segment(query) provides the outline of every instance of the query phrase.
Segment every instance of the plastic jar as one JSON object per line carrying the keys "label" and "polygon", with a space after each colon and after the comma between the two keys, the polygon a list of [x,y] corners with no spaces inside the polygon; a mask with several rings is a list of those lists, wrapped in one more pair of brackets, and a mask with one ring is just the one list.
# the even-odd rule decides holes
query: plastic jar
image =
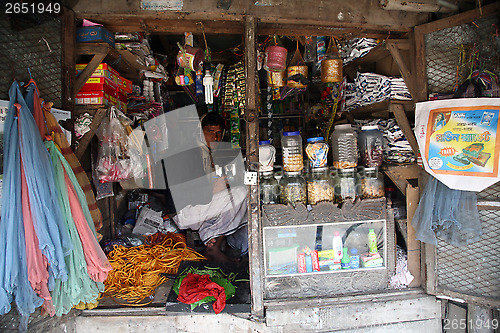
{"label": "plastic jar", "polygon": [[383,173],[377,168],[360,168],[359,171],[360,195],[362,199],[376,198],[380,198],[385,196],[385,190]]}
{"label": "plastic jar", "polygon": [[336,125],[334,131],[331,136],[332,146],[331,144],[332,150],[333,166],[337,169],[346,169],[353,168],[357,167],[358,156],[357,135],[355,131],[352,128],[350,124],[342,124],[340,125]]}
{"label": "plastic jar", "polygon": [[315,137],[307,139],[307,143],[305,151],[309,159],[309,164],[311,168],[318,168],[327,167],[327,156],[329,148],[328,144],[325,141],[323,137]]}
{"label": "plastic jar", "polygon": [[266,141],[260,141],[259,144],[259,171],[262,172],[273,171],[274,169],[274,164],[276,152],[275,146],[271,145],[269,140],[264,140]]}
{"label": "plastic jar", "polygon": [[307,179],[307,196],[309,205],[314,205],[320,202],[324,201],[329,202],[333,202],[334,198],[333,181],[330,174],[328,167],[324,167],[320,168],[315,168],[311,169]]}
{"label": "plastic jar", "polygon": [[348,169],[338,169],[336,175],[334,179],[334,187],[335,203],[341,203],[348,199],[355,200],[358,196],[359,191],[358,188],[358,181],[356,173],[356,169],[352,168]]}
{"label": "plastic jar", "polygon": [[370,125],[368,126],[362,126],[361,131],[359,135],[359,140],[360,160],[363,166],[368,167],[381,167],[383,160],[383,135],[379,130],[377,125]]}
{"label": "plastic jar", "polygon": [[282,204],[286,204],[290,203],[294,205],[298,202],[302,202],[305,206],[307,203],[306,186],[306,182],[304,178],[300,172],[284,172],[283,176],[280,180],[279,184],[280,188],[280,201]]}
{"label": "plastic jar", "polygon": [[263,172],[260,172],[260,180],[259,184],[260,190],[260,198],[261,204],[275,204],[279,203],[279,194],[280,196],[279,184],[275,177],[273,171],[267,171]]}
{"label": "plastic jar", "polygon": [[299,130],[295,132],[283,132],[283,135],[281,139],[282,145],[283,167],[283,171],[289,172],[293,172],[302,171],[303,167],[302,138],[301,138]]}

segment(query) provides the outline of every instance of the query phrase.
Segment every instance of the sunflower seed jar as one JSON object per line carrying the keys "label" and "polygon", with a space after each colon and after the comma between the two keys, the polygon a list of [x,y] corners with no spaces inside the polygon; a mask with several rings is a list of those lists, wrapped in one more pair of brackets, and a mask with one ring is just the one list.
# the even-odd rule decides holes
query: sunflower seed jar
{"label": "sunflower seed jar", "polygon": [[294,205],[298,202],[302,202],[305,206],[307,203],[306,186],[306,182],[300,171],[294,172],[287,172],[285,171],[279,183],[280,187],[280,202],[283,204],[290,204]]}
{"label": "sunflower seed jar", "polygon": [[319,202],[333,202],[334,198],[333,181],[330,174],[328,167],[324,167],[320,168],[313,168],[310,172],[307,181],[307,191],[308,203],[311,205],[315,205]]}
{"label": "sunflower seed jar", "polygon": [[361,199],[380,198],[385,196],[385,190],[383,173],[377,168],[363,168],[359,168],[360,189]]}

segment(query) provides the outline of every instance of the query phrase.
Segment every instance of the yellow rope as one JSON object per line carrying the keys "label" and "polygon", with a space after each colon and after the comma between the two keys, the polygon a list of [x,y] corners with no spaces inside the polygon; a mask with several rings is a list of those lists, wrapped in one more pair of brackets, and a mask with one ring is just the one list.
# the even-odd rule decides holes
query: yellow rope
{"label": "yellow rope", "polygon": [[[193,250],[187,247],[184,236],[179,234],[168,233],[166,237],[160,237],[159,241],[154,239],[157,235],[149,236],[146,240],[146,244],[140,246],[129,248],[122,246],[115,246],[114,250],[108,254],[108,259],[113,269],[109,273],[107,278],[104,282],[105,290],[101,297],[112,297],[114,301],[120,304],[134,306],[139,306],[146,305],[152,302],[153,295],[157,287],[169,279],[161,275],[161,273],[172,274],[176,274],[182,260],[195,261],[205,260],[205,257]],[[121,303],[117,302],[114,298],[120,298],[131,304]],[[148,303],[136,304],[141,302],[147,297],[152,298]]]}

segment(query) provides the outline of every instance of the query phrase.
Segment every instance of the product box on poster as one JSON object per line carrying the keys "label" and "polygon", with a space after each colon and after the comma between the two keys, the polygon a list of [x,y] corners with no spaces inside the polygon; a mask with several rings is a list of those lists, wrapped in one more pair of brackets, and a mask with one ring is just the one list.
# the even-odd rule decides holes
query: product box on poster
{"label": "product box on poster", "polygon": [[81,27],[77,28],[76,35],[76,41],[81,43],[98,42],[107,42],[110,46],[114,47],[115,43],[114,34],[108,30],[101,26],[89,26],[87,27]]}
{"label": "product box on poster", "polygon": [[415,133],[421,154],[424,167],[427,172],[452,189],[470,191],[480,191],[499,181],[500,134],[499,130],[500,124],[500,98],[458,98],[460,99],[439,100],[417,103],[415,115]]}

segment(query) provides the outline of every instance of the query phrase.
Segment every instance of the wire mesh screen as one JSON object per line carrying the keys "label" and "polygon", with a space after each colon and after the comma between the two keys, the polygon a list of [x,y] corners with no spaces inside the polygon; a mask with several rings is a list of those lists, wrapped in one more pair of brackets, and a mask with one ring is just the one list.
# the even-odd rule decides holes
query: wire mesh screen
{"label": "wire mesh screen", "polygon": [[0,99],[8,100],[8,92],[14,78],[21,82],[27,82],[30,76],[29,71],[37,83],[41,96],[44,100],[53,102],[56,107],[61,107],[62,95],[61,80],[62,76],[61,55],[61,18],[54,15],[35,15],[9,16],[0,13]]}
{"label": "wire mesh screen", "polygon": [[500,222],[500,210],[480,210],[481,223],[483,234],[478,242],[462,247],[457,247],[438,239],[437,254],[437,285],[444,289],[461,293],[473,296],[484,297],[486,296],[500,301],[500,254],[500,229],[497,227]]}
{"label": "wire mesh screen", "polygon": [[440,30],[425,35],[425,44],[428,88],[429,94],[434,93],[448,94],[454,92],[459,85],[464,82],[470,73],[471,64],[474,64],[474,69],[488,70],[498,75],[500,72],[499,62],[500,46],[500,40],[497,29],[499,25],[499,18],[496,16],[491,16],[473,22]]}

